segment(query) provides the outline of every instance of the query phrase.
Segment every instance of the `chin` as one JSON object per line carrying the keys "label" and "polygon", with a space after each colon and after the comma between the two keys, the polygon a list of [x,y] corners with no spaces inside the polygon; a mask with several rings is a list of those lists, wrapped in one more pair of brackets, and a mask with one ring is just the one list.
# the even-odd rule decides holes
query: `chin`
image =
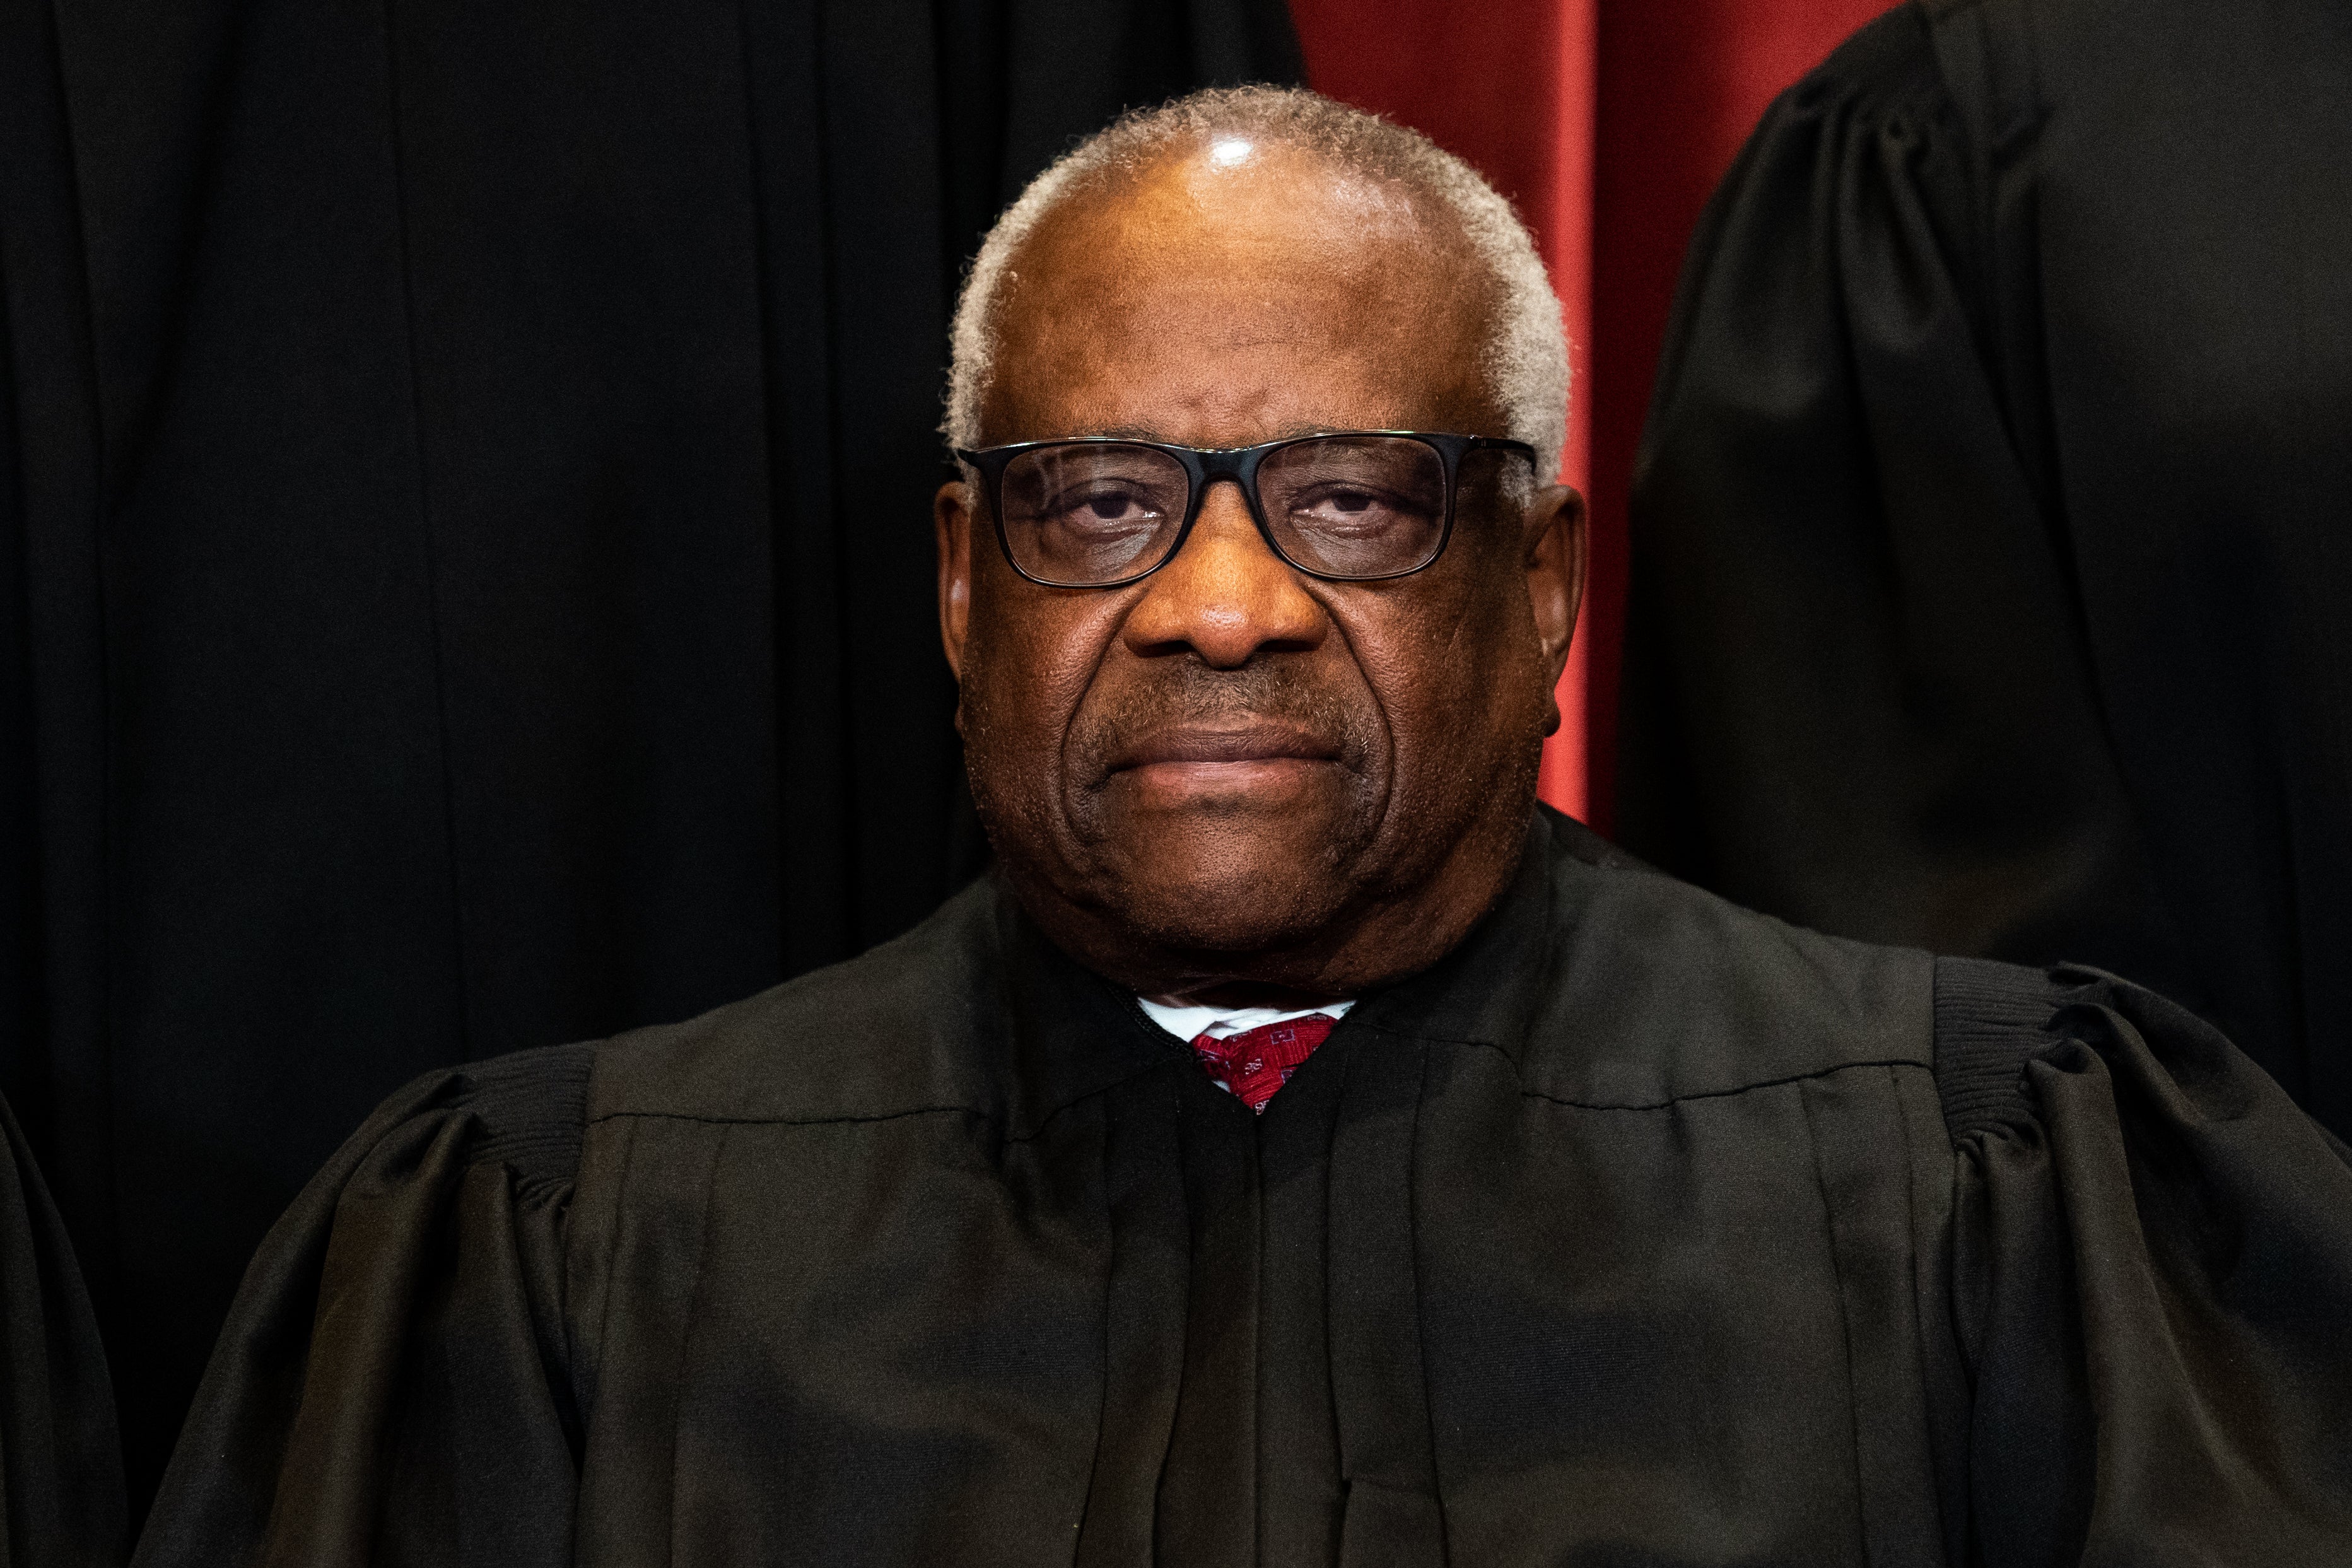
{"label": "chin", "polygon": [[1327,929],[1347,899],[1350,886],[1333,868],[1334,858],[1308,847],[1330,842],[1326,837],[1276,830],[1263,833],[1232,832],[1159,837],[1136,845],[1121,868],[1118,914],[1158,945],[1202,952],[1245,954],[1293,947]]}

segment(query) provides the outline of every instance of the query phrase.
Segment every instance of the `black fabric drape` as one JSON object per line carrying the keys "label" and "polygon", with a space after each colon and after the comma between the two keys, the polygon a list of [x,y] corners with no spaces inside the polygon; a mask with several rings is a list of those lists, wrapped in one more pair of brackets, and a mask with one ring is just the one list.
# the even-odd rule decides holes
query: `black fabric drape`
{"label": "black fabric drape", "polygon": [[2035,962],[2082,958],[2177,996],[2212,1018],[2325,1122],[2352,1131],[2352,12],[2330,0],[2231,6],[2198,0],[1927,0],[1875,22],[1773,107],[1711,205],[1694,244],[1667,342],[1633,497],[1633,580],[1620,798],[1628,847],[1736,899],[1832,932]]}
{"label": "black fabric drape", "polygon": [[116,1418],[102,1347],[65,1230],[7,1106],[0,1102],[0,1568],[115,1568],[129,1553],[130,1542]]}
{"label": "black fabric drape", "polygon": [[134,1493],[151,1486],[247,1257],[304,1178],[391,1087],[428,1068],[690,1014],[887,937],[928,911],[975,858],[936,640],[928,517],[950,292],[980,228],[1032,171],[1121,108],[1208,82],[1295,76],[1295,44],[1274,0],[863,0],[857,5],[408,0],[0,0],[0,806],[6,808],[2,1088],[23,1112],[89,1271],[118,1373]]}

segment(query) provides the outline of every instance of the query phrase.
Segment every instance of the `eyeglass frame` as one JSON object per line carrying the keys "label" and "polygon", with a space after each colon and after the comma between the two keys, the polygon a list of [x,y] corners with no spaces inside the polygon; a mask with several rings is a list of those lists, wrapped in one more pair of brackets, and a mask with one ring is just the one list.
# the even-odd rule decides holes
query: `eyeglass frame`
{"label": "eyeglass frame", "polygon": [[[1210,448],[1109,436],[1058,437],[975,449],[951,448],[953,455],[981,475],[991,520],[1004,558],[1019,576],[1041,586],[1060,589],[1116,589],[1145,579],[1175,560],[1186,543],[1213,486],[1230,479],[1240,490],[1252,521],[1271,552],[1292,569],[1322,581],[1346,583],[1395,581],[1430,568],[1444,554],[1455,520],[1461,459],[1475,450],[1517,452],[1535,468],[1538,456],[1533,445],[1510,438],[1406,430],[1342,430],[1318,432],[1244,447]],[[1444,468],[1444,514],[1437,543],[1423,562],[1401,571],[1362,575],[1330,574],[1305,566],[1284,551],[1267,522],[1257,487],[1257,472],[1266,458],[1282,449],[1328,438],[1400,437],[1419,442],[1437,451]],[[1001,504],[1002,479],[1012,463],[1025,453],[1053,447],[1117,445],[1164,453],[1183,466],[1189,484],[1186,515],[1165,553],[1144,570],[1105,583],[1059,583],[1035,575],[1021,564],[1010,545]]]}

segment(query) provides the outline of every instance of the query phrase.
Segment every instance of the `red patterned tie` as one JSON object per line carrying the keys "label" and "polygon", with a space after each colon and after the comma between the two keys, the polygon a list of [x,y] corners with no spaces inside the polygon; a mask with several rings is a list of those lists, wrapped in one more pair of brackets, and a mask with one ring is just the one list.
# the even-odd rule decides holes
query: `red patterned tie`
{"label": "red patterned tie", "polygon": [[1266,1103],[1328,1037],[1339,1020],[1324,1014],[1274,1023],[1219,1039],[1204,1032],[1192,1042],[1192,1049],[1213,1079],[1237,1096],[1255,1111],[1262,1111]]}

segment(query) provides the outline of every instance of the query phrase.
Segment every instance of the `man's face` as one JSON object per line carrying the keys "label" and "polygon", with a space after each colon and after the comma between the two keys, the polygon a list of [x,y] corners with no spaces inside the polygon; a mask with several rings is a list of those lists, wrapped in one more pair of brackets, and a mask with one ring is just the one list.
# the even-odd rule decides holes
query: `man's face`
{"label": "man's face", "polygon": [[[1581,578],[1580,505],[1570,491],[1507,487],[1504,453],[1466,459],[1453,538],[1435,564],[1414,575],[1375,583],[1325,583],[1290,568],[1266,546],[1234,485],[1213,486],[1180,554],[1143,581],[1110,590],[1043,588],[1013,571],[967,487],[950,484],[940,496],[942,617],[974,794],[1004,867],[1032,913],[1079,958],[1150,994],[1202,994],[1250,984],[1339,995],[1434,961],[1489,904],[1516,863]],[[1225,144],[1165,161],[1110,192],[1072,196],[1022,247],[999,301],[999,356],[982,409],[985,444],[1101,434],[1224,448],[1332,429],[1505,433],[1480,369],[1493,288],[1442,219],[1419,212],[1394,188],[1340,174],[1295,152]]]}

